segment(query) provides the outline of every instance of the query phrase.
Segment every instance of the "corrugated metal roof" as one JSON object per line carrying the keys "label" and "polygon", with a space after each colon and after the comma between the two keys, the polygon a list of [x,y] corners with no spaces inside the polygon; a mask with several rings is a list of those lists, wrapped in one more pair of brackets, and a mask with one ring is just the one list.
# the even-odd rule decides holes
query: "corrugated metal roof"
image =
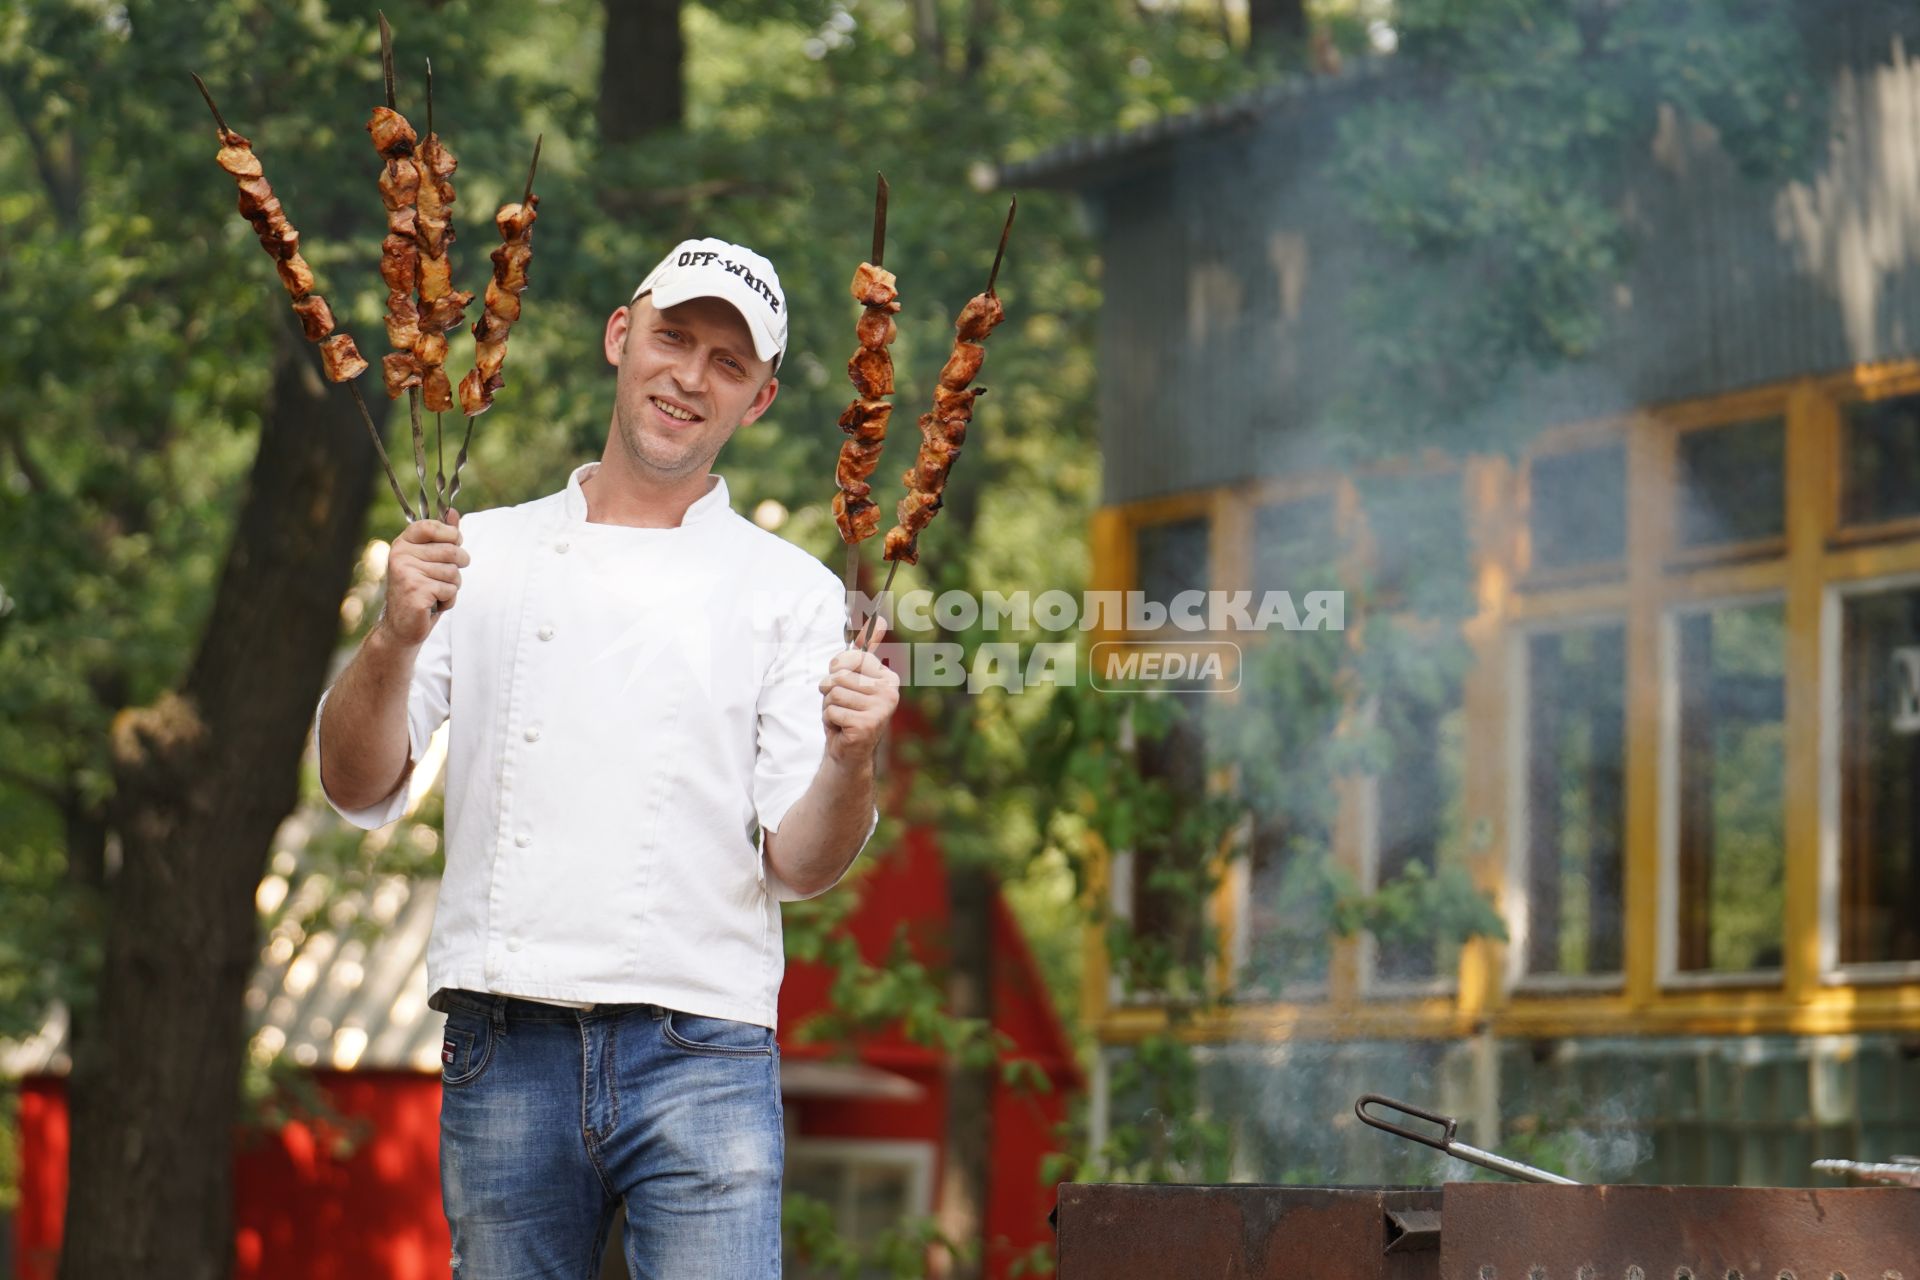
{"label": "corrugated metal roof", "polygon": [[1387,60],[1367,58],[1350,61],[1338,74],[1288,77],[1187,112],[1165,116],[1141,126],[1071,140],[1025,159],[1006,163],[995,170],[995,188],[1030,187],[1078,188],[1106,173],[1125,170],[1141,153],[1190,137],[1255,122],[1268,113],[1308,100],[1342,94],[1382,76],[1392,65]]}
{"label": "corrugated metal roof", "polygon": [[[261,1064],[284,1057],[304,1067],[439,1071],[443,1016],[427,1008],[426,952],[440,881],[395,873],[371,875],[361,887],[338,892],[330,875],[302,854],[316,835],[340,824],[332,815],[301,812],[282,825],[269,871],[257,892],[266,938],[245,995],[252,1055]],[[39,1032],[24,1041],[0,1046],[0,1075],[64,1074],[70,1069],[68,1012],[54,1008]],[[324,927],[308,927],[300,922],[321,905],[327,906]],[[409,840],[412,825],[404,820],[379,835]]]}

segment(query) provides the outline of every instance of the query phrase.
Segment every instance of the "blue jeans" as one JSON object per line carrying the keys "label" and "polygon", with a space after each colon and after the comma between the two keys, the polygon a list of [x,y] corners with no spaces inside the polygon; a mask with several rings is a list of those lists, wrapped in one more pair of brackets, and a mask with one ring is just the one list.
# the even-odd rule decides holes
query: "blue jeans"
{"label": "blue jeans", "polygon": [[499,996],[442,990],[431,1003],[447,1013],[442,1056],[441,1177],[456,1280],[594,1280],[615,1213],[624,1206],[626,1262],[635,1280],[778,1277],[780,1270],[780,1187],[784,1152],[777,1048],[772,1030],[757,1025],[680,1013],[649,1005],[602,1005],[576,1010]]}

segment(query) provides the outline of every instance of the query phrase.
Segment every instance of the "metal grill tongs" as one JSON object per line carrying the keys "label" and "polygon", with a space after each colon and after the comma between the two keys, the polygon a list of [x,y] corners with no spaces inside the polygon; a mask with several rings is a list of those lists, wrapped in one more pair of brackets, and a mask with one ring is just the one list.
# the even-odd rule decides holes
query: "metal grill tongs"
{"label": "metal grill tongs", "polygon": [[[1575,1180],[1504,1157],[1454,1140],[1459,1123],[1456,1118],[1377,1094],[1366,1094],[1356,1101],[1355,1112],[1359,1119],[1368,1125],[1403,1138],[1431,1147],[1457,1159],[1524,1181],[1564,1185],[1582,1185]],[[1439,1127],[1438,1133],[1422,1133],[1368,1112],[1370,1106],[1388,1110],[1429,1122]]]}

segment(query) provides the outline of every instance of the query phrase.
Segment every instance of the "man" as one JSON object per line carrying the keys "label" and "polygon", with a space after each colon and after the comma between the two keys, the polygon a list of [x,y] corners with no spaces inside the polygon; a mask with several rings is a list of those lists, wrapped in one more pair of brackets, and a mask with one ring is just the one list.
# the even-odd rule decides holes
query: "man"
{"label": "man", "polygon": [[736,515],[711,464],[725,442],[773,404],[788,326],[775,270],[756,253],[718,240],[697,240],[670,252],[606,324],[604,350],[618,376],[604,456],[574,472],[563,492],[517,507],[415,522],[392,544],[384,615],[321,704],[316,722],[323,790],[347,819],[370,829],[401,816],[410,773],[441,721],[450,721],[446,782],[447,859],[427,961],[433,1006],[446,1012],[441,1147],[443,1194],[459,1280],[593,1275],[615,1212],[625,1207],[628,1264],[635,1278],[777,1276],[782,1132],[774,1022],[783,960],[778,902],[823,893],[842,876],[873,828],[875,748],[898,699],[898,679],[871,655],[845,651],[841,586],[819,561]]}

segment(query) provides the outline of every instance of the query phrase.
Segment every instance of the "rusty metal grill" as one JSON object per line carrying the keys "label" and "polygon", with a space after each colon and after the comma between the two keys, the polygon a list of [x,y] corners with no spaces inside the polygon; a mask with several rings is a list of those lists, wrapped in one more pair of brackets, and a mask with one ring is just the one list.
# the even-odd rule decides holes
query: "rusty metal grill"
{"label": "rusty metal grill", "polygon": [[1056,1210],[1059,1280],[1165,1280],[1188,1277],[1227,1280],[1920,1280],[1920,1195],[1905,1188],[1811,1189],[1540,1185],[1459,1182],[1442,1188],[1312,1188],[1257,1186],[1062,1185]]}
{"label": "rusty metal grill", "polygon": [[1057,1208],[1058,1280],[1102,1280],[1281,1277],[1291,1280],[1434,1280],[1439,1274],[1435,1222],[1443,1195],[1436,1189],[1065,1184],[1060,1187]]}

